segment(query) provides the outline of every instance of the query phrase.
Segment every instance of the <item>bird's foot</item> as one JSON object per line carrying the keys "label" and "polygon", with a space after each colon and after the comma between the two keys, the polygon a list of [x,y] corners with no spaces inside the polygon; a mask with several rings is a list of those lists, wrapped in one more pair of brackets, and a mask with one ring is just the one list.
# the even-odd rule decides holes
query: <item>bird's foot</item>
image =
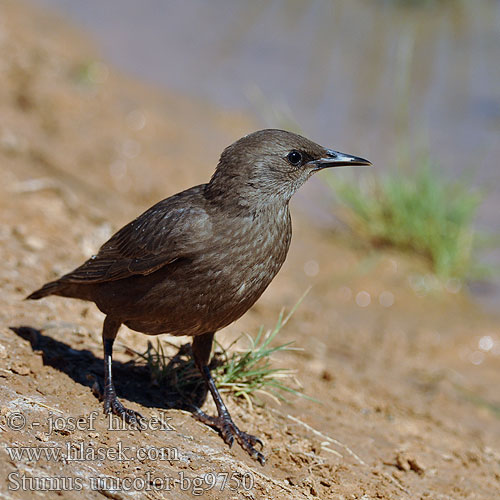
{"label": "bird's foot", "polygon": [[108,394],[110,393],[104,395],[104,413],[107,414],[111,413],[120,417],[128,424],[130,424],[134,426],[140,430],[139,422],[145,418],[139,413],[131,409],[126,408],[119,400],[115,394]]}
{"label": "bird's foot", "polygon": [[244,450],[254,459],[265,465],[266,458],[262,453],[255,449],[255,445],[259,445],[262,450],[263,442],[257,437],[240,430],[234,423],[230,417],[229,413],[225,413],[216,417],[210,416],[197,407],[192,414],[200,421],[218,430],[226,443],[231,447],[235,439]]}

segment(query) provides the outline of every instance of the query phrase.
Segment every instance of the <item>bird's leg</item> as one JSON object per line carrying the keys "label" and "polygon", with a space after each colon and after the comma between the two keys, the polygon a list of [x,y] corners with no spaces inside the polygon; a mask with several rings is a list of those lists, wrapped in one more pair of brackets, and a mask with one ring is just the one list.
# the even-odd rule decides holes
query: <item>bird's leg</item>
{"label": "bird's leg", "polygon": [[263,465],[265,464],[265,456],[253,447],[257,444],[263,446],[262,442],[259,438],[241,431],[234,423],[216,387],[208,366],[214,333],[207,333],[193,338],[192,348],[194,360],[203,377],[208,389],[212,395],[218,411],[218,417],[213,417],[208,415],[199,408],[195,408],[194,414],[200,421],[217,429],[221,434],[225,442],[231,447],[235,438],[242,448]]}
{"label": "bird's leg", "polygon": [[135,411],[127,408],[118,400],[112,377],[112,356],[113,344],[119,329],[121,323],[107,316],[104,321],[102,335],[103,339],[104,355],[104,414],[112,413],[122,418],[128,423],[137,425],[139,420],[143,418],[142,415]]}

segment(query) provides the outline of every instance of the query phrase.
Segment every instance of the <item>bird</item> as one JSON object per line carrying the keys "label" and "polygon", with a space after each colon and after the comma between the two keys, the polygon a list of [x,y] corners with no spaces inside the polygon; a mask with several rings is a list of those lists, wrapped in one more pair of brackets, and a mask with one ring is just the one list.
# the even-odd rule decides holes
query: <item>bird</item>
{"label": "bird", "polygon": [[104,359],[104,413],[118,415],[128,423],[136,424],[143,418],[141,414],[125,407],[117,397],[112,374],[113,344],[122,323],[133,330],[149,335],[167,334],[192,336],[192,356],[216,405],[217,416],[210,416],[197,407],[192,413],[195,417],[219,431],[225,442],[231,447],[235,439],[250,456],[264,465],[263,444],[261,439],[238,429],[219,393],[208,367],[215,333],[240,318],[258,299],[282,267],[290,246],[292,231],[289,201],[298,188],[313,174],[326,168],[345,166],[370,166],[368,160],[323,147],[300,135],[279,129],[264,129],[246,135],[224,149],[215,170],[208,183],[197,185],[160,201],[119,230],[91,257],[80,266],[56,280],[47,283],[25,298],[34,300],[52,295],[94,302],[105,315],[102,331]]}

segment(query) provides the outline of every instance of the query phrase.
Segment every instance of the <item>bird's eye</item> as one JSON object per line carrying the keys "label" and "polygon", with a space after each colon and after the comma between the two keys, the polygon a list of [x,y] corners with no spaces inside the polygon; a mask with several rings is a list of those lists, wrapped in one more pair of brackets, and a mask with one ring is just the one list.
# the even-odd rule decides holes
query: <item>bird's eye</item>
{"label": "bird's eye", "polygon": [[290,164],[294,166],[298,166],[302,161],[302,155],[299,151],[293,150],[287,155],[287,159]]}

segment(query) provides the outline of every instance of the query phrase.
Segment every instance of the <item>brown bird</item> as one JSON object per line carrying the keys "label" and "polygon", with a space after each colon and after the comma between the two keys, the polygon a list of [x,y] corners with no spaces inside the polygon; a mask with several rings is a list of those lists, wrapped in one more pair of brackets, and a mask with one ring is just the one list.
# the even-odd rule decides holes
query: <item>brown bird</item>
{"label": "brown bird", "polygon": [[106,315],[103,326],[104,364],[105,369],[104,412],[119,415],[128,422],[135,423],[142,418],[140,414],[123,406],[117,398],[112,377],[112,347],[121,324],[149,335],[163,334],[193,336],[192,349],[194,359],[216,404],[218,417],[209,416],[197,408],[194,413],[199,419],[218,430],[227,444],[232,445],[234,439],[254,458],[264,464],[265,458],[254,446],[263,444],[259,439],[240,430],[234,423],[216,387],[208,367],[214,333],[239,318],[255,303],[277,274],[287,255],[292,234],[289,201],[293,194],[313,173],[328,167],[355,165],[372,165],[368,160],[327,149],[299,135],[276,129],[266,129],[247,135],[226,148],[209,183],[195,186],[161,201],[121,229],[102,245],[99,252],[73,271],[33,292],[27,299],[39,299],[49,294],[91,301]]}

